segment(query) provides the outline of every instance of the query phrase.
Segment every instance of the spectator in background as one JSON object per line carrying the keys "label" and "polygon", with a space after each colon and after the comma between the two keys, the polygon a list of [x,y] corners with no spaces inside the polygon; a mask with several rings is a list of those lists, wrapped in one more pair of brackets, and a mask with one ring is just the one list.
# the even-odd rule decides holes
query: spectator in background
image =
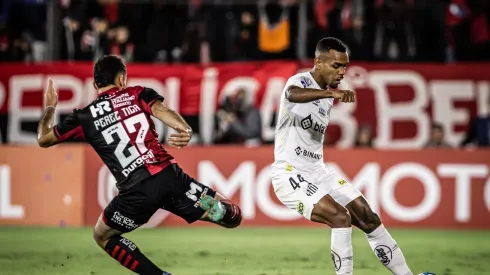
{"label": "spectator in background", "polygon": [[46,61],[47,57],[48,48],[46,38],[46,27],[47,1],[33,0],[23,0],[24,4],[21,11],[22,17],[23,30],[22,34],[23,38],[29,43],[31,50],[31,55],[32,61],[37,62],[41,62]]}
{"label": "spectator in background", "polygon": [[121,25],[116,27],[112,29],[108,32],[107,37],[109,41],[108,48],[105,49],[104,52],[113,55],[117,55],[122,57],[126,61],[124,62],[129,62],[133,61],[134,45],[130,39],[129,29],[125,26]]}
{"label": "spectator in background", "polygon": [[210,5],[206,5],[205,0],[188,0],[188,20],[186,30],[185,29],[182,45],[182,61],[186,62],[206,64],[210,62],[212,57],[210,47],[211,43],[209,41],[207,26],[207,21],[213,19],[209,17],[209,11],[213,7]]}
{"label": "spectator in background", "polygon": [[451,63],[455,62],[457,58],[458,59],[464,58],[463,55],[468,52],[469,46],[469,39],[467,36],[466,23],[468,20],[470,12],[465,0],[450,0],[446,7],[446,16],[445,20],[446,38],[448,42],[446,53],[446,62]]}
{"label": "spectator in background", "polygon": [[124,3],[120,3],[116,0],[98,0],[94,1],[67,1],[62,3],[66,14],[64,20],[64,24],[68,58],[78,60],[95,60],[106,54],[113,54],[121,56],[127,61],[133,61],[134,45],[131,40],[131,32],[130,27],[137,29],[139,25],[137,23],[141,18],[141,10],[145,5],[136,5]]}
{"label": "spectator in background", "polygon": [[[309,37],[309,48],[314,48],[318,40],[324,37],[329,36],[339,37],[341,33],[340,28],[339,22],[338,18],[340,17],[339,7],[336,0],[315,0],[312,7],[313,11],[311,33],[308,37]],[[310,58],[314,58],[314,53],[311,53]]]}
{"label": "spectator in background", "polygon": [[361,125],[359,128],[357,133],[355,142],[354,147],[359,148],[372,148],[373,146],[373,134],[372,127],[369,125]]}
{"label": "spectator in background", "polygon": [[444,62],[446,58],[446,51],[449,50],[448,47],[446,31],[446,14],[447,0],[413,0],[413,15],[411,19],[414,30],[415,47],[416,51],[415,61],[423,62],[425,61],[440,62]]}
{"label": "spectator in background", "polygon": [[448,34],[450,38],[451,45],[454,52],[455,59],[461,61],[478,61],[490,59],[490,20],[489,16],[490,10],[490,2],[486,0],[451,0],[447,8],[447,16]]}
{"label": "spectator in background", "polygon": [[240,89],[235,95],[225,98],[224,103],[217,112],[217,120],[216,122],[217,130],[215,134],[215,143],[243,143],[247,146],[261,145],[262,133],[262,126],[260,113],[258,109],[250,103],[249,96],[245,89]]}
{"label": "spectator in background", "polygon": [[470,38],[472,46],[472,55],[469,60],[477,61],[490,59],[490,15],[489,17],[490,9],[490,0],[469,0],[468,2],[470,7],[472,11],[470,26]]}
{"label": "spectator in background", "polygon": [[424,148],[451,148],[451,147],[445,140],[445,136],[444,129],[442,125],[436,122],[433,122],[431,128],[431,132],[429,141],[425,144]]}
{"label": "spectator in background", "polygon": [[410,56],[414,55],[414,41],[411,16],[412,0],[376,0],[376,9],[378,18],[377,27],[375,51],[375,55],[381,60],[409,61]]}
{"label": "spectator in background", "polygon": [[31,45],[27,39],[20,34],[11,31],[4,27],[0,26],[0,61],[23,61],[28,62],[32,60],[31,55]]}
{"label": "spectator in background", "polygon": [[83,1],[64,1],[63,6],[66,14],[63,20],[66,45],[66,55],[68,60],[95,60],[98,56],[102,56],[107,43],[107,34],[109,27],[109,21],[104,14],[103,9],[99,2],[95,1],[91,2]]}
{"label": "spectator in background", "polygon": [[294,11],[293,5],[294,1],[280,0],[260,0],[257,2],[258,14],[258,46],[261,58],[266,60],[275,59],[291,59],[295,57],[295,39],[290,39],[296,35],[296,29],[295,29],[297,20],[295,17],[296,13]]}
{"label": "spectator in background", "polygon": [[[490,60],[490,0],[268,0],[246,1],[214,0],[142,1],[100,0],[58,0],[50,3],[57,3],[60,10],[51,14],[63,16],[63,34],[62,59],[77,60],[93,60],[105,54],[118,54],[128,61],[173,63],[182,62],[202,63],[243,60],[250,61],[254,60],[289,59],[303,58],[304,46],[311,49],[320,38],[327,36],[339,37],[348,43],[353,59],[372,61],[404,60],[445,62]],[[0,34],[0,60],[33,62],[45,60],[49,47],[46,42],[47,0],[3,0],[0,6],[0,20],[3,24]],[[306,13],[298,12],[301,1],[305,1]],[[296,41],[298,32],[305,33],[307,39]],[[314,51],[307,51],[306,58],[313,58]]]}
{"label": "spectator in background", "polygon": [[235,35],[235,42],[233,58],[235,60],[253,60],[257,59],[258,53],[258,41],[257,36],[258,32],[257,17],[257,9],[256,5],[240,5],[235,7],[235,11],[236,11],[239,22],[237,28],[237,32]]}
{"label": "spectator in background", "polygon": [[468,127],[466,135],[461,144],[462,148],[466,146],[471,145],[479,147],[490,147],[490,96],[487,103],[487,114],[485,115],[478,116],[471,120]]}
{"label": "spectator in background", "polygon": [[343,2],[340,16],[343,40],[349,45],[351,57],[356,60],[371,60],[372,58],[374,35],[374,31],[372,25],[367,22],[366,19],[370,19],[370,7],[372,4],[372,0],[347,0]]}
{"label": "spectator in background", "polygon": [[[315,0],[312,7],[313,13],[311,16],[311,33],[309,36],[309,48],[315,47],[317,41],[326,36],[332,36],[341,38],[349,47],[349,54],[356,60],[373,60],[374,36],[374,8],[374,0]],[[308,57],[312,58],[315,56],[311,55]]]}
{"label": "spectator in background", "polygon": [[[189,11],[189,6],[185,3],[178,3],[171,1],[159,1],[154,3],[151,11],[149,11],[151,21],[146,36],[146,41],[153,41],[150,43],[146,43],[143,48],[144,50],[144,61],[154,61],[159,62],[174,63],[182,61],[183,55],[183,41],[186,35],[187,29],[190,24]],[[195,61],[199,61],[197,57]]]}
{"label": "spectator in background", "polygon": [[232,1],[226,0],[207,0],[213,6],[208,7],[206,25],[206,39],[209,44],[210,59],[214,62],[222,62],[232,60],[233,56],[234,37],[233,35],[238,26],[239,21],[235,19],[235,15],[232,8]]}
{"label": "spectator in background", "polygon": [[5,31],[1,35],[3,45],[2,56],[2,60],[15,61],[36,62],[45,61],[47,51],[45,30],[46,14],[46,5],[44,1],[24,0],[4,0],[0,5],[2,5],[2,23]]}

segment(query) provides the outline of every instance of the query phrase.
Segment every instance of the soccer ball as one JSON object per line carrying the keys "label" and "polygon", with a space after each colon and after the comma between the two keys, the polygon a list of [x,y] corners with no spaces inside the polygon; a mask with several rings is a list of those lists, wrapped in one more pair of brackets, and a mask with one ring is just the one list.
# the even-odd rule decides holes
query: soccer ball
{"label": "soccer ball", "polygon": [[428,272],[424,272],[419,274],[417,275],[437,275],[434,273]]}

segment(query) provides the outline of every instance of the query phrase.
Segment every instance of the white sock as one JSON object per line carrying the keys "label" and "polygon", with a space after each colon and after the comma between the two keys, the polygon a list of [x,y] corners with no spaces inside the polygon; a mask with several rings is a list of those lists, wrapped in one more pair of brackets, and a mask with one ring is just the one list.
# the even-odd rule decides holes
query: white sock
{"label": "white sock", "polygon": [[382,264],[383,264],[395,275],[413,275],[413,274],[407,265],[403,254],[401,250],[395,241],[388,232],[383,225],[381,225],[371,233],[367,234],[366,235],[370,245],[376,255]]}
{"label": "white sock", "polygon": [[350,227],[348,228],[333,228],[331,236],[331,253],[332,259],[334,263],[334,267],[337,275],[353,275],[353,258],[352,235],[352,228]]}

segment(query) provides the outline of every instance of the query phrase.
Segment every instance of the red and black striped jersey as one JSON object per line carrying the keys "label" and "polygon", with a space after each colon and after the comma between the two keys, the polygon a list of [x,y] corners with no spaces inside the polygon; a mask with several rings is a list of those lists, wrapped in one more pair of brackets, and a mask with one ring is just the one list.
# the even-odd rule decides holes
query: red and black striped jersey
{"label": "red and black striped jersey", "polygon": [[76,109],[60,123],[54,126],[54,132],[60,143],[68,140],[81,139],[90,144],[117,180],[117,186],[119,190],[127,189],[148,177],[159,172],[169,165],[175,162],[174,158],[163,148],[158,139],[158,135],[155,130],[155,126],[150,116],[152,115],[151,106],[157,100],[165,100],[162,96],[152,89],[138,86],[121,89],[114,88],[100,94],[90,105],[80,109]]}

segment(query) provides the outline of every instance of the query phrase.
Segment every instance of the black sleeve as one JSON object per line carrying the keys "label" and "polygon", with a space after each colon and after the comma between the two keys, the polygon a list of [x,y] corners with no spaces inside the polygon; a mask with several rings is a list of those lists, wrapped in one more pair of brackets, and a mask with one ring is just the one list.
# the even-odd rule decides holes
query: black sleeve
{"label": "black sleeve", "polygon": [[81,140],[79,139],[86,140],[81,126],[77,118],[75,111],[74,112],[65,117],[63,121],[54,126],[53,130],[55,135],[60,143],[65,141],[74,140]]}
{"label": "black sleeve", "polygon": [[144,88],[139,94],[138,99],[145,112],[151,115],[152,113],[151,109],[151,105],[157,100],[159,100],[163,101],[164,97],[159,94],[154,90],[150,88]]}

